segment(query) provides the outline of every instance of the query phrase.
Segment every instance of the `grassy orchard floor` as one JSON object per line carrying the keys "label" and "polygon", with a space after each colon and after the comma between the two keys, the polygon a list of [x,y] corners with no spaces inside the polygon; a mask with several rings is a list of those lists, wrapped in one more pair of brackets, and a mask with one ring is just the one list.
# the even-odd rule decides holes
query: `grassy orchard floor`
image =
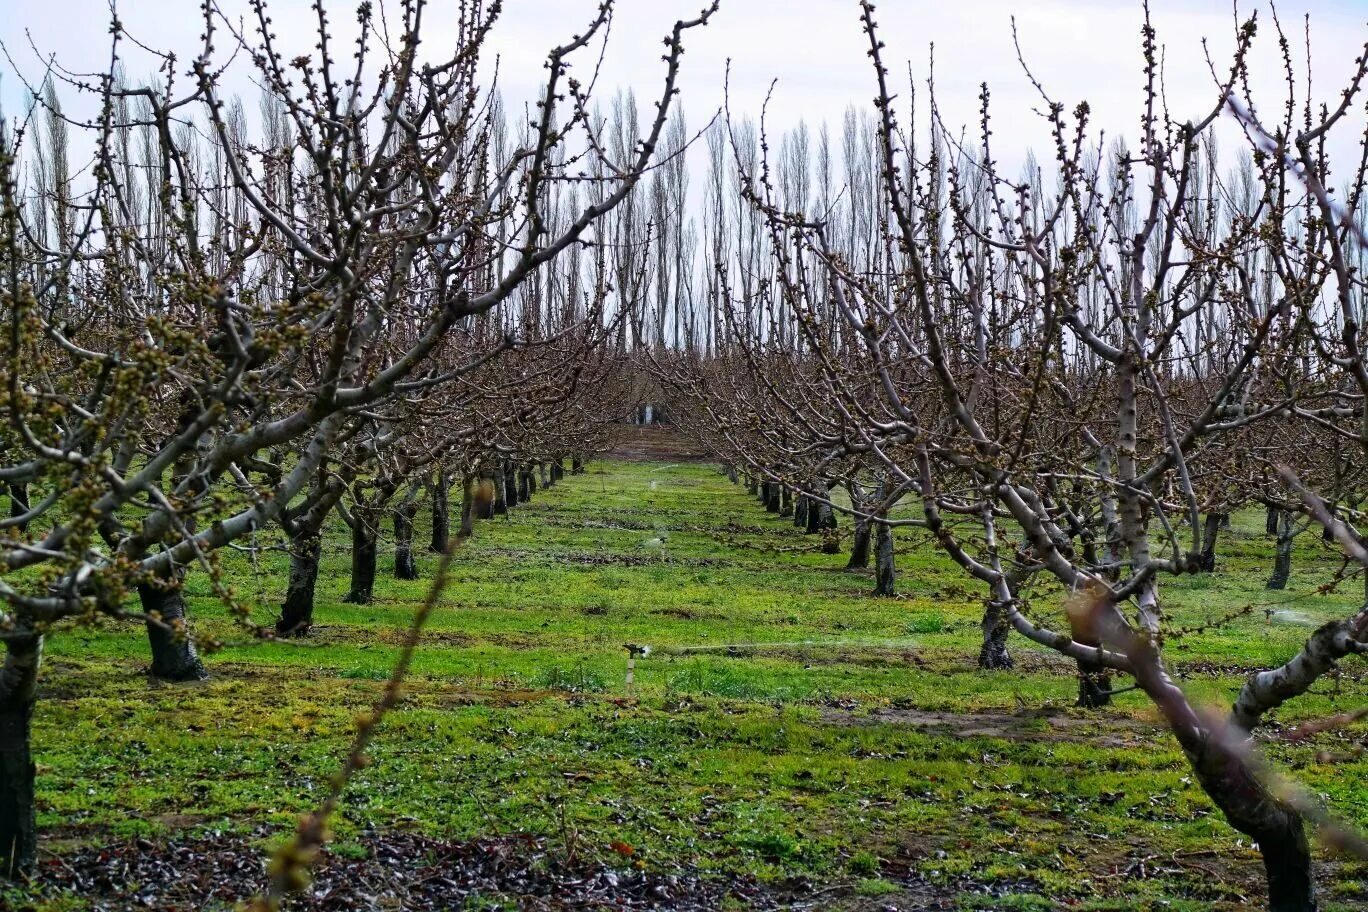
{"label": "grassy orchard floor", "polygon": [[[1014,638],[1015,671],[976,671],[978,591],[910,531],[900,532],[898,599],[871,599],[869,574],[843,571],[846,556],[829,557],[706,465],[603,462],[476,531],[425,634],[402,710],[391,716],[337,823],[339,856],[365,855],[364,830],[409,830],[445,839],[533,833],[557,854],[663,871],[694,869],[711,878],[824,889],[817,907],[915,908],[928,889],[963,908],[1234,909],[1262,888],[1258,859],[1192,783],[1180,754],[1141,694],[1127,693],[1105,712],[1074,710],[1071,666]],[[35,726],[44,848],[59,854],[118,839],[164,840],[191,830],[241,832],[261,841],[261,823],[284,829],[315,802],[362,709],[388,673],[407,622],[428,583],[391,581],[385,558],[373,606],[346,606],[348,542],[340,525],[327,539],[313,638],[301,643],[247,643],[197,575],[188,583],[196,628],[229,644],[209,659],[213,680],[198,686],[148,684],[145,641],[133,630],[72,631],[51,639]],[[1217,575],[1164,581],[1176,624],[1198,623],[1250,602],[1260,607],[1227,627],[1172,644],[1169,655],[1197,700],[1227,706],[1247,670],[1286,659],[1319,621],[1341,615],[1359,599],[1357,582],[1327,596],[1314,594],[1339,564],[1313,534],[1300,537],[1289,590],[1265,592],[1272,547],[1252,513],[1222,540]],[[1346,754],[1366,737],[1364,726],[1276,755],[1336,809],[1368,825],[1368,759],[1322,762],[1318,750]],[[1361,663],[1275,716],[1279,723],[1362,705],[1368,696]],[[271,554],[255,575],[245,558],[231,558],[232,585],[268,618],[281,600],[287,572],[285,555]],[[1363,867],[1319,855],[1327,909],[1368,908]],[[730,655],[663,656],[672,646],[797,643]],[[635,693],[624,694],[625,642],[650,644],[657,654],[638,663]],[[1041,585],[1031,595],[1040,613],[1055,614],[1061,593]],[[84,908],[70,896],[51,899],[48,909]]]}

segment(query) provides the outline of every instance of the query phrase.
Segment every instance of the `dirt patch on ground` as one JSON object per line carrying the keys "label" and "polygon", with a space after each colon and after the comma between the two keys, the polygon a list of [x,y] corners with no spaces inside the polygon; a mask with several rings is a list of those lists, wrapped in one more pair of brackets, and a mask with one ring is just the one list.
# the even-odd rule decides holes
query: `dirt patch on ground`
{"label": "dirt patch on ground", "polygon": [[[286,909],[326,912],[361,910],[424,910],[480,907],[530,910],[669,910],[691,912],[720,909],[730,903],[757,910],[843,910],[950,909],[962,894],[1002,895],[1017,886],[962,882],[937,886],[908,873],[895,892],[874,899],[859,896],[856,883],[820,885],[801,880],[763,884],[750,879],[705,876],[687,867],[658,871],[640,869],[630,857],[630,847],[619,846],[620,863],[567,862],[540,839],[519,836],[451,843],[407,833],[369,833],[361,840],[364,856],[323,851],[308,890],[286,903]],[[249,836],[210,834],[157,843],[150,840],[103,841],[98,845],[53,844],[61,854],[45,853],[22,910],[61,896],[79,896],[100,912],[155,909],[167,912],[226,909],[259,893],[266,884],[267,855],[258,846],[272,835],[260,829]]]}
{"label": "dirt patch on ground", "polygon": [[1105,747],[1132,747],[1157,740],[1166,734],[1159,728],[1127,716],[1113,715],[1105,718],[1050,711],[994,712],[959,712],[897,707],[877,708],[867,712],[858,712],[837,706],[823,707],[821,715],[824,722],[837,725],[901,725],[962,738],[979,737],[1018,741],[1060,741],[1083,742]]}

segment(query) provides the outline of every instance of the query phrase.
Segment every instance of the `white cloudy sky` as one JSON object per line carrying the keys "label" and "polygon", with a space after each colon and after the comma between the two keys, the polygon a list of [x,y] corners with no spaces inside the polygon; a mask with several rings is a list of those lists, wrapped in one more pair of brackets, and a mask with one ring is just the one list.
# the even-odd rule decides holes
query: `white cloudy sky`
{"label": "white cloudy sky", "polygon": [[[916,78],[924,79],[934,43],[939,103],[951,124],[976,123],[978,83],[987,81],[992,89],[1000,157],[1010,160],[1027,147],[1048,148],[1048,136],[1033,110],[1038,100],[1015,57],[1011,20],[1015,15],[1026,60],[1055,97],[1069,105],[1086,98],[1109,134],[1134,133],[1141,87],[1139,42],[1142,8],[1137,0],[887,0],[877,11],[889,62],[898,73],[909,60]],[[826,120],[836,125],[848,104],[868,105],[873,87],[855,0],[726,0],[710,27],[689,36],[681,85],[690,123],[699,126],[722,102],[725,67],[731,59],[733,110],[755,112],[772,80],[778,80],[769,120],[774,128]],[[98,68],[108,57],[108,0],[0,0],[0,38],[27,76],[41,76],[42,68],[29,43],[75,70]],[[1169,107],[1178,117],[1201,116],[1212,104],[1212,83],[1203,54],[1203,37],[1223,70],[1234,42],[1235,12],[1229,0],[1152,0],[1153,18],[1164,48]],[[506,0],[504,15],[494,34],[505,94],[512,101],[533,97],[546,50],[579,30],[590,17],[598,0]],[[1368,0],[1282,0],[1277,9],[1293,38],[1296,57],[1303,58],[1303,16],[1310,15],[1315,98],[1334,101],[1368,35]],[[703,0],[620,0],[603,80],[605,87],[633,86],[644,109],[658,88],[662,38],[676,18],[695,16]],[[200,29],[197,0],[121,0],[119,13],[129,31],[144,44],[194,54]],[[1254,68],[1266,109],[1279,105],[1279,59],[1268,4],[1239,0],[1240,17],[1258,9],[1261,25]],[[311,45],[309,0],[272,0],[278,33],[298,52]],[[428,47],[440,46],[455,0],[430,0]],[[23,89],[0,59],[0,100],[11,114],[22,108]],[[355,18],[352,0],[325,0],[328,10],[344,29]],[[134,78],[151,68],[130,46],[128,70]],[[245,12],[244,0],[219,0],[225,10]],[[253,92],[243,73],[238,84],[246,96]]]}

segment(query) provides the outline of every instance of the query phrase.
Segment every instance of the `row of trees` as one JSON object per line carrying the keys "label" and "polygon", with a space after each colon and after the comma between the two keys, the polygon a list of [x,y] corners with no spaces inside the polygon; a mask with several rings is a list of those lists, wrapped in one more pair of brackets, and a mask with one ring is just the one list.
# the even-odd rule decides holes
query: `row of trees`
{"label": "row of trees", "polygon": [[[828,518],[834,504],[856,522],[854,562],[867,561],[869,529],[876,529],[879,592],[891,593],[894,528],[914,525],[986,592],[980,664],[1009,667],[1011,631],[1078,661],[1083,705],[1105,704],[1112,674],[1130,675],[1166,718],[1205,793],[1262,852],[1274,910],[1316,909],[1307,819],[1334,845],[1363,854],[1367,845],[1261,760],[1249,736],[1269,711],[1305,692],[1344,657],[1368,651],[1368,608],[1322,627],[1285,664],[1249,676],[1224,719],[1195,708],[1167,671],[1162,648],[1178,632],[1164,606],[1163,580],[1212,570],[1220,530],[1230,513],[1257,503],[1269,509],[1284,583],[1292,537],[1310,521],[1323,525],[1361,569],[1368,554],[1360,533],[1368,378],[1361,345],[1365,316],[1363,207],[1368,151],[1362,140],[1367,49],[1334,101],[1317,106],[1287,57],[1286,99],[1266,124],[1248,85],[1254,19],[1240,27],[1230,65],[1214,75],[1210,107],[1182,120],[1165,106],[1157,37],[1147,19],[1140,39],[1144,87],[1136,145],[1096,140],[1087,104],[1068,109],[1033,79],[1052,138],[1052,164],[1031,162],[1016,178],[1000,172],[986,85],[975,144],[944,126],[932,85],[908,86],[911,109],[898,104],[871,2],[859,4],[877,91],[872,119],[847,118],[839,184],[824,130],[814,168],[804,129],[785,136],[777,152],[746,123],[731,124],[712,144],[715,205],[742,207],[708,252],[707,344],[654,357],[654,372],[672,393],[671,414],[731,470],[763,484],[769,507],[780,513],[794,499]],[[1032,579],[1052,577],[1069,595],[1056,612],[1025,598]],[[1233,125],[1244,146],[1233,163],[1217,155],[1216,125]],[[1354,153],[1343,163],[1329,154],[1344,133]]]}
{"label": "row of trees", "polygon": [[[0,529],[0,872],[20,876],[32,866],[36,845],[30,728],[44,639],[70,626],[114,619],[146,626],[154,675],[176,681],[205,676],[181,593],[187,573],[204,573],[244,627],[260,637],[306,635],[311,622],[322,530],[336,514],[352,528],[352,601],[370,599],[381,522],[392,517],[398,576],[415,576],[413,520],[425,497],[434,513],[432,549],[448,547],[451,486],[465,495],[457,534],[469,534],[475,512],[507,510],[599,446],[621,383],[623,356],[644,323],[633,299],[614,292],[644,267],[617,209],[642,203],[636,187],[669,158],[658,151],[682,136],[672,120],[685,33],[707,22],[716,5],[666,35],[659,95],[645,125],[607,123],[591,98],[592,74],[571,75],[574,60],[590,60],[609,31],[614,5],[606,0],[580,33],[548,54],[544,88],[526,123],[510,124],[483,54],[500,5],[464,0],[440,22],[444,42],[419,42],[438,28],[424,0],[405,0],[382,17],[369,2],[359,6],[354,42],[343,44],[319,1],[314,51],[294,58],[283,50],[265,0],[253,0],[245,27],[204,4],[202,47],[155,52],[159,80],[138,86],[122,77],[121,54],[129,39],[116,18],[105,72],[82,77],[54,66],[33,85],[33,110],[0,123],[0,356],[3,366],[0,470],[12,506]],[[218,555],[227,549],[255,553],[277,541],[289,544],[292,576],[279,621],[261,624],[225,584]],[[221,94],[231,67],[246,67],[262,90],[260,131],[250,131],[242,104]],[[94,103],[89,119],[63,113],[59,87]]]}

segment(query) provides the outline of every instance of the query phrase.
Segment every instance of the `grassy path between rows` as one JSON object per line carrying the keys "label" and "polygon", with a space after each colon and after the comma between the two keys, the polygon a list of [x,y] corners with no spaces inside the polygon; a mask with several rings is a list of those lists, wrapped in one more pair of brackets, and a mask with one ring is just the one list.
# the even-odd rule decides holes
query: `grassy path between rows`
{"label": "grassy path between rows", "polygon": [[[830,908],[913,908],[930,883],[948,904],[981,909],[1238,909],[1261,888],[1258,858],[1193,785],[1180,754],[1141,695],[1129,692],[1103,712],[1076,711],[1071,666],[1014,638],[1015,671],[987,673],[975,669],[981,594],[912,532],[900,532],[898,598],[872,599],[870,574],[852,572],[704,464],[597,462],[508,516],[482,523],[453,566],[452,580],[424,637],[402,710],[391,716],[337,826],[336,854],[365,854],[367,832],[404,830],[448,840],[532,834],[561,855],[633,867],[826,890]],[[250,832],[262,844],[315,803],[353,724],[389,672],[404,628],[427,583],[393,581],[385,558],[374,605],[346,605],[348,542],[339,525],[327,539],[314,636],[302,643],[250,643],[197,576],[188,583],[196,629],[228,644],[209,659],[213,680],[192,687],[149,684],[145,642],[132,627],[72,631],[52,638],[36,723],[42,825],[50,853],[120,838],[158,841],[188,831]],[[1287,593],[1263,591],[1272,548],[1252,514],[1222,544],[1218,574],[1175,582],[1166,592],[1177,625],[1197,624],[1246,604],[1257,606],[1229,627],[1183,639],[1169,653],[1199,700],[1227,705],[1247,669],[1288,658],[1313,626],[1355,602],[1353,591],[1316,595],[1338,564],[1332,552],[1303,535]],[[1368,825],[1368,762],[1356,756],[1365,727],[1275,754],[1340,812]],[[269,619],[284,593],[286,556],[273,552],[254,569],[244,557],[229,558],[233,587]],[[1279,722],[1361,705],[1368,694],[1359,662],[1278,717]],[[1367,908],[1362,867],[1321,855],[1327,909]],[[1044,584],[1030,594],[1035,611],[1052,616],[1062,595]],[[628,692],[626,642],[651,646]],[[44,909],[86,908],[70,896],[50,899]]]}

